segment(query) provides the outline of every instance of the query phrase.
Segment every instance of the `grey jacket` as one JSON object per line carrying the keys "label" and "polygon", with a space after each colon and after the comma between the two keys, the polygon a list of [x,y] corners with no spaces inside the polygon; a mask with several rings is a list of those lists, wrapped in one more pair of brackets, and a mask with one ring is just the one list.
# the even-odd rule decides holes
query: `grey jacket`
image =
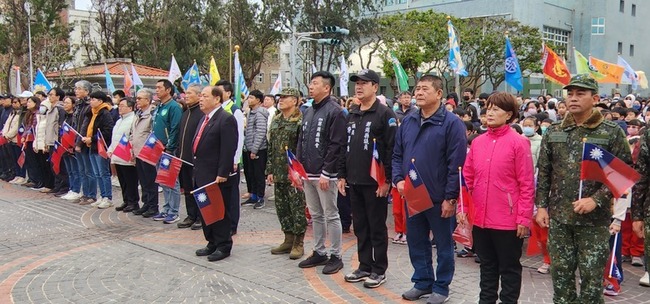
{"label": "grey jacket", "polygon": [[245,131],[244,150],[257,154],[261,150],[267,150],[267,139],[266,135],[267,131],[269,113],[267,109],[261,106],[258,107],[258,108],[249,112]]}
{"label": "grey jacket", "polygon": [[156,106],[150,105],[149,108],[144,111],[139,111],[135,114],[135,118],[133,119],[133,123],[129,140],[131,142],[134,158],[139,154],[152,130],[152,123],[153,119],[152,112],[155,107]]}
{"label": "grey jacket", "polygon": [[45,115],[46,116],[45,135],[45,146],[53,146],[55,141],[59,141],[59,134],[60,128],[65,119],[65,112],[61,106],[57,102],[57,104],[50,107]]}

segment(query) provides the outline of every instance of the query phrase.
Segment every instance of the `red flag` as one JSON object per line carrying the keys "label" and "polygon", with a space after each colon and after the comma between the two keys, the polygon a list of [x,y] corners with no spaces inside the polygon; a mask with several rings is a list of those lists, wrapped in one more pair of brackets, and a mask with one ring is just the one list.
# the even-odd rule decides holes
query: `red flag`
{"label": "red flag", "polygon": [[413,162],[411,162],[407,176],[405,180],[404,191],[404,195],[408,209],[409,218],[417,214],[433,207],[433,203],[425,186],[421,179],[419,174]]}
{"label": "red flag", "polygon": [[7,139],[1,134],[0,135],[0,146],[1,146],[8,143]]}
{"label": "red flag", "polygon": [[133,85],[133,82],[126,67],[124,69],[124,91],[126,95],[127,96],[131,96],[131,94],[130,90]]}
{"label": "red flag", "polygon": [[548,227],[541,227],[534,219],[531,224],[530,236],[528,240],[528,244],[526,253],[528,256],[532,256],[537,255],[543,253],[547,254],[548,231]]}
{"label": "red flag", "polygon": [[612,193],[615,198],[619,198],[639,180],[641,176],[631,167],[624,162],[607,151],[596,145],[585,142],[582,158],[581,169],[581,180],[593,180],[605,184]]}
{"label": "red flag", "polygon": [[181,168],[182,163],[180,159],[166,153],[163,153],[160,159],[160,164],[158,168],[155,182],[169,187],[174,188],[175,184]]}
{"label": "red flag", "polygon": [[137,157],[143,161],[152,165],[156,166],[162,155],[164,150],[164,146],[161,141],[157,139],[153,132],[152,132],[147,139],[143,147]]}
{"label": "red flag", "polygon": [[32,142],[35,140],[34,131],[33,127],[29,129],[23,134],[23,144],[27,142]]}
{"label": "red flag", "polygon": [[214,223],[223,219],[225,214],[225,210],[223,198],[219,186],[216,182],[212,183],[197,189],[192,192],[194,196],[202,216],[204,222],[206,226]]}
{"label": "red flag", "polygon": [[542,60],[543,72],[546,78],[559,84],[566,85],[570,83],[571,75],[567,66],[563,59],[559,56],[551,49],[548,46],[544,45],[544,51]]}
{"label": "red flag", "polygon": [[373,139],[373,151],[370,170],[370,176],[377,182],[379,187],[383,186],[386,182],[385,169],[379,157],[379,152],[378,154],[376,139]]}
{"label": "red flag", "polygon": [[52,167],[55,174],[59,174],[60,172],[60,163],[65,150],[61,144],[57,142],[54,143],[54,148],[52,152],[50,158],[51,163],[52,161]]}
{"label": "red flag", "polygon": [[467,218],[467,222],[465,226],[458,225],[453,233],[453,239],[458,242],[465,246],[472,248],[473,241],[472,234],[472,230],[475,213],[475,210],[473,204],[473,200],[469,192],[469,189],[467,185],[461,170],[459,170],[460,188],[460,193],[458,201],[458,212],[466,214]]}
{"label": "red flag", "polygon": [[[307,174],[303,166],[297,159],[295,155],[288,149],[286,149],[287,154],[288,168],[288,176],[293,185],[301,185],[301,179],[308,180]],[[302,189],[302,186],[298,186],[299,189]]]}
{"label": "red flag", "polygon": [[125,133],[122,137],[119,143],[115,148],[112,154],[126,161],[131,161],[132,157],[132,147]]}
{"label": "red flag", "polygon": [[108,159],[109,157],[108,158],[106,143],[101,132],[101,131],[98,130],[97,137],[97,144],[98,154],[103,158]]}
{"label": "red flag", "polygon": [[73,149],[75,145],[76,139],[78,133],[66,122],[65,121],[61,128],[62,130],[61,141],[61,145],[66,149]]}
{"label": "red flag", "polygon": [[24,150],[21,150],[21,153],[18,159],[17,160],[17,164],[22,168],[24,167],[25,161],[25,154]]}
{"label": "red flag", "polygon": [[18,129],[16,137],[18,146],[23,144],[23,138],[22,140],[23,135],[25,132],[25,127],[21,124]]}
{"label": "red flag", "polygon": [[622,279],[621,274],[616,263],[616,258],[614,255],[613,249],[610,253],[607,263],[604,270],[604,276],[603,287],[608,288],[610,293],[609,295],[617,295],[621,291],[620,282]]}

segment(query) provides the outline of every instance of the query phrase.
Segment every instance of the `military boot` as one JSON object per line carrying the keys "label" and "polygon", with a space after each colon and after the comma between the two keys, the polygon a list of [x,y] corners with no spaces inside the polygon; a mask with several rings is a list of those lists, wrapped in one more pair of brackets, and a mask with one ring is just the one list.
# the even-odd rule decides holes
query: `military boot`
{"label": "military boot", "polygon": [[291,250],[294,243],[294,235],[290,233],[285,233],[285,238],[283,243],[278,246],[271,249],[271,253],[274,254],[282,254],[289,253]]}
{"label": "military boot", "polygon": [[304,254],[304,242],[303,244],[304,236],[304,232],[303,234],[297,235],[295,237],[292,248],[291,247],[290,259],[297,259],[301,258]]}

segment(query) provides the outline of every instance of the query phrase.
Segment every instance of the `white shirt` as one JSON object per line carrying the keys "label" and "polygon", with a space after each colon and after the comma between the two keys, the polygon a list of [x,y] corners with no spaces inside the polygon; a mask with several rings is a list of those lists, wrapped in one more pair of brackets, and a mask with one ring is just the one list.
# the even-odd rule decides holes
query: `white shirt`
{"label": "white shirt", "polygon": [[[244,142],[244,138],[245,118],[240,108],[239,110],[235,110],[232,114],[235,118],[237,122],[238,132],[238,138],[237,149],[234,157],[233,164],[239,164],[242,156]],[[223,108],[230,103],[234,102],[231,99],[222,104],[222,108]]]}

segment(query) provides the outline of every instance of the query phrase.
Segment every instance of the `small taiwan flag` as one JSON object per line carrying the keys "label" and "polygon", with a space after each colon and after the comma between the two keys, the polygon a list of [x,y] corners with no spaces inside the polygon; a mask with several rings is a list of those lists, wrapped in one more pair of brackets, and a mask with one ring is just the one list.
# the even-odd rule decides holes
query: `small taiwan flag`
{"label": "small taiwan flag", "polygon": [[66,149],[70,149],[74,148],[76,140],[77,134],[77,132],[66,122],[64,122],[61,128],[61,142],[62,146]]}
{"label": "small taiwan flag", "polygon": [[405,180],[404,190],[404,195],[408,209],[408,215],[411,217],[433,207],[433,203],[430,197],[426,187],[422,181],[413,161],[412,161],[409,166],[408,174]]}
{"label": "small taiwan flag", "polygon": [[616,261],[616,258],[611,251],[605,268],[604,273],[603,287],[610,292],[619,293],[621,290],[620,282],[622,281],[622,276],[620,271],[618,268]]}
{"label": "small taiwan flag", "polygon": [[53,152],[51,153],[50,160],[52,163],[52,167],[55,174],[59,174],[60,172],[60,165],[62,157],[65,152],[65,150],[60,143],[56,142],[55,141]]}
{"label": "small taiwan flag", "polygon": [[297,159],[295,155],[288,149],[286,149],[288,166],[288,176],[293,185],[298,185],[298,189],[302,189],[301,185],[302,185],[301,179],[308,179],[306,172],[303,166]]}
{"label": "small taiwan flag", "polygon": [[373,139],[373,150],[371,163],[370,170],[370,176],[377,182],[379,187],[382,187],[386,182],[385,169],[380,158],[379,157],[379,153],[377,149],[377,144],[376,139]]}
{"label": "small taiwan flag", "polygon": [[223,219],[225,215],[225,208],[223,198],[219,186],[215,181],[192,192],[194,196],[202,216],[204,222],[206,226],[214,223]]}
{"label": "small taiwan flag", "polygon": [[624,162],[607,151],[596,145],[585,142],[583,153],[581,167],[581,180],[593,180],[605,184],[612,193],[615,198],[619,198],[623,196],[629,188],[633,186],[642,177],[635,170]]}
{"label": "small taiwan flag", "polygon": [[160,159],[160,164],[158,168],[155,182],[169,187],[174,188],[178,176],[181,168],[182,163],[180,159],[166,153],[163,153]]}
{"label": "small taiwan flag", "polygon": [[114,155],[126,161],[131,161],[132,157],[132,147],[130,143],[126,134],[123,134],[118,145],[114,148],[113,155]]}
{"label": "small taiwan flag", "polygon": [[21,167],[19,168],[23,168],[25,163],[25,153],[24,149],[22,149],[20,154],[17,160],[17,164]]}
{"label": "small taiwan flag", "polygon": [[1,134],[0,135],[0,146],[1,146],[8,143],[7,139]]}
{"label": "small taiwan flag", "polygon": [[18,145],[22,145],[23,144],[23,140],[22,139],[25,132],[25,128],[24,125],[21,124],[18,129],[17,131],[16,140],[17,138],[17,143]]}
{"label": "small taiwan flag", "polygon": [[107,159],[109,158],[107,152],[107,146],[101,131],[98,130],[97,135],[97,147],[98,153],[102,158]]}
{"label": "small taiwan flag", "polygon": [[152,131],[151,133],[145,142],[145,144],[141,150],[137,157],[138,158],[143,161],[154,166],[156,166],[161,157],[164,150],[164,145],[157,138]]}

